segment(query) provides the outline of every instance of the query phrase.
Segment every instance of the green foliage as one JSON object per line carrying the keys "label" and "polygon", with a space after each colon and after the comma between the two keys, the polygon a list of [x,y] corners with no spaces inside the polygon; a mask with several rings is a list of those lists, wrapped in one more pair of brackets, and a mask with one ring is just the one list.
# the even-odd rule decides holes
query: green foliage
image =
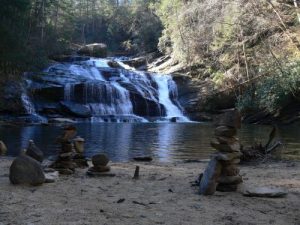
{"label": "green foliage", "polygon": [[300,61],[294,61],[296,62],[286,64],[285,67],[280,70],[275,68],[274,70],[270,71],[270,68],[264,68],[267,70],[263,72],[272,72],[274,75],[266,77],[264,79],[257,83],[255,92],[254,93],[248,90],[242,95],[238,97],[237,106],[241,111],[250,111],[260,109],[265,110],[271,113],[282,107],[292,99],[299,101],[300,87]]}
{"label": "green foliage", "polygon": [[115,1],[107,0],[88,0],[84,1],[80,0],[2,0],[0,11],[0,55],[1,75],[15,76],[15,74],[21,74],[22,71],[39,69],[47,63],[47,57],[53,55],[70,53],[75,43],[80,45],[89,43],[100,42],[107,44],[109,49],[114,52],[121,52],[134,53],[155,51],[157,48],[158,40],[161,35],[162,26],[160,20],[155,14],[153,10],[153,6],[156,1],[152,0]]}

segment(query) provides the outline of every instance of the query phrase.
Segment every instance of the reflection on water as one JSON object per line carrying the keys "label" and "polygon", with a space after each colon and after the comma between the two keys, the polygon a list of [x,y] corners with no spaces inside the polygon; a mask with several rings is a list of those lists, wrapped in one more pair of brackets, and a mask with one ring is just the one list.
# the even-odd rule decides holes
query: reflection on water
{"label": "reflection on water", "polygon": [[[210,154],[214,151],[209,144],[213,136],[214,127],[210,124],[206,123],[115,123],[84,123],[76,125],[79,135],[86,139],[86,155],[89,157],[96,153],[104,153],[108,154],[112,161],[127,161],[138,155],[151,155],[161,161],[171,161],[177,159],[201,159],[208,158]],[[8,154],[14,156],[18,154],[21,149],[26,148],[29,139],[33,139],[36,143],[47,156],[56,155],[59,150],[59,146],[56,142],[56,138],[61,134],[61,127],[53,126],[39,126],[15,127],[0,127],[0,139],[6,143],[9,149]],[[285,145],[283,152],[284,156],[296,158],[300,159],[300,135],[297,124],[280,128],[278,137]],[[243,145],[249,145],[255,140],[265,143],[271,130],[271,126],[251,125],[246,125],[239,132],[240,139]]]}

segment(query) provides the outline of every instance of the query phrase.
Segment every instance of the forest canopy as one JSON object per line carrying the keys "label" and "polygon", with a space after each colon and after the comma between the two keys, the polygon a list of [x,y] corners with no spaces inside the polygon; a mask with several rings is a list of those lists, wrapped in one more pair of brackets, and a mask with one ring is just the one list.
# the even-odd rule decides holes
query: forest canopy
{"label": "forest canopy", "polygon": [[144,54],[157,51],[170,56],[174,62],[181,63],[190,76],[199,80],[210,79],[218,90],[234,88],[238,101],[237,106],[244,110],[249,106],[264,107],[271,111],[291,99],[299,100],[300,74],[300,26],[299,0],[232,0],[228,1],[218,0],[1,0],[0,17],[0,56],[1,68],[3,76],[16,76],[22,72],[45,66],[50,55],[58,54],[69,54],[75,46],[98,42],[105,43],[112,54]]}

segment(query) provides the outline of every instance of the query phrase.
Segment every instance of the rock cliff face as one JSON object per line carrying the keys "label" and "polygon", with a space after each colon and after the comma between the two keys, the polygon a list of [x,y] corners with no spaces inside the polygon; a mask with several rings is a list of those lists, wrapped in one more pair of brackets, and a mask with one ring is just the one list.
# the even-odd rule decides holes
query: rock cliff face
{"label": "rock cliff face", "polygon": [[[171,119],[175,117],[186,119],[181,111],[181,107],[177,99],[177,87],[171,76],[167,75],[152,74],[145,72],[126,69],[123,63],[106,59],[78,57],[69,57],[60,59],[61,62],[54,64],[41,73],[27,73],[25,77],[26,88],[17,88],[21,93],[4,94],[5,98],[15,99],[22,98],[13,108],[7,108],[7,112],[14,112],[39,115],[49,118],[57,118],[64,117],[88,119],[96,117],[101,121],[141,121],[145,119],[155,120],[159,118]],[[10,85],[13,90],[14,86]]]}
{"label": "rock cliff face", "polygon": [[25,91],[24,87],[21,82],[9,81],[8,81],[1,85],[1,87],[2,87],[0,91],[0,114],[26,114],[26,110],[24,106],[24,99],[22,99],[22,95]]}
{"label": "rock cliff face", "polygon": [[191,120],[198,121],[212,120],[211,114],[223,109],[234,108],[235,102],[234,95],[226,93],[213,94],[213,84],[208,81],[201,81],[196,79],[192,79],[191,77],[177,74],[172,76],[177,85],[178,89],[178,100],[180,104],[183,108],[187,115]]}

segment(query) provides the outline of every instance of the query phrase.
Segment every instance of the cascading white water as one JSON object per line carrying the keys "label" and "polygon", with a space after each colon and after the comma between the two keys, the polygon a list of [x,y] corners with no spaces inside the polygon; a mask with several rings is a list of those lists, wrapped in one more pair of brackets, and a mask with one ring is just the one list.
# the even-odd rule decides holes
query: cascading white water
{"label": "cascading white water", "polygon": [[74,93],[74,84],[68,83],[64,86],[64,100],[67,101],[71,101],[73,97]]}
{"label": "cascading white water", "polygon": [[[122,63],[118,63],[125,69],[110,68],[109,59],[100,59],[92,58],[87,60],[59,63],[51,66],[44,71],[46,74],[43,79],[49,81],[51,88],[52,83],[59,88],[57,85],[63,86],[64,95],[62,100],[67,103],[70,110],[73,114],[72,107],[77,108],[73,110],[88,110],[79,115],[87,115],[89,110],[93,117],[92,121],[108,121],[112,118],[113,121],[128,121],[129,117],[137,118],[133,121],[142,121],[143,118],[152,121],[166,121],[175,118],[175,121],[182,122],[190,121],[183,114],[177,99],[177,86],[170,75],[157,75],[141,71],[137,71]],[[44,84],[37,84],[38,87]],[[161,119],[158,118],[166,118],[167,120]]]}
{"label": "cascading white water", "polygon": [[24,108],[27,114],[31,115],[32,114],[36,114],[36,111],[34,106],[28,95],[26,93],[22,93],[21,98]]}
{"label": "cascading white water", "polygon": [[181,119],[181,120],[185,122],[189,121],[189,119],[183,115],[182,111],[171,101],[170,96],[169,84],[170,82],[172,87],[172,84],[174,89],[174,83],[175,83],[170,75],[156,75],[153,77],[156,82],[158,86],[159,98],[159,102],[165,106],[168,118],[177,117]]}

